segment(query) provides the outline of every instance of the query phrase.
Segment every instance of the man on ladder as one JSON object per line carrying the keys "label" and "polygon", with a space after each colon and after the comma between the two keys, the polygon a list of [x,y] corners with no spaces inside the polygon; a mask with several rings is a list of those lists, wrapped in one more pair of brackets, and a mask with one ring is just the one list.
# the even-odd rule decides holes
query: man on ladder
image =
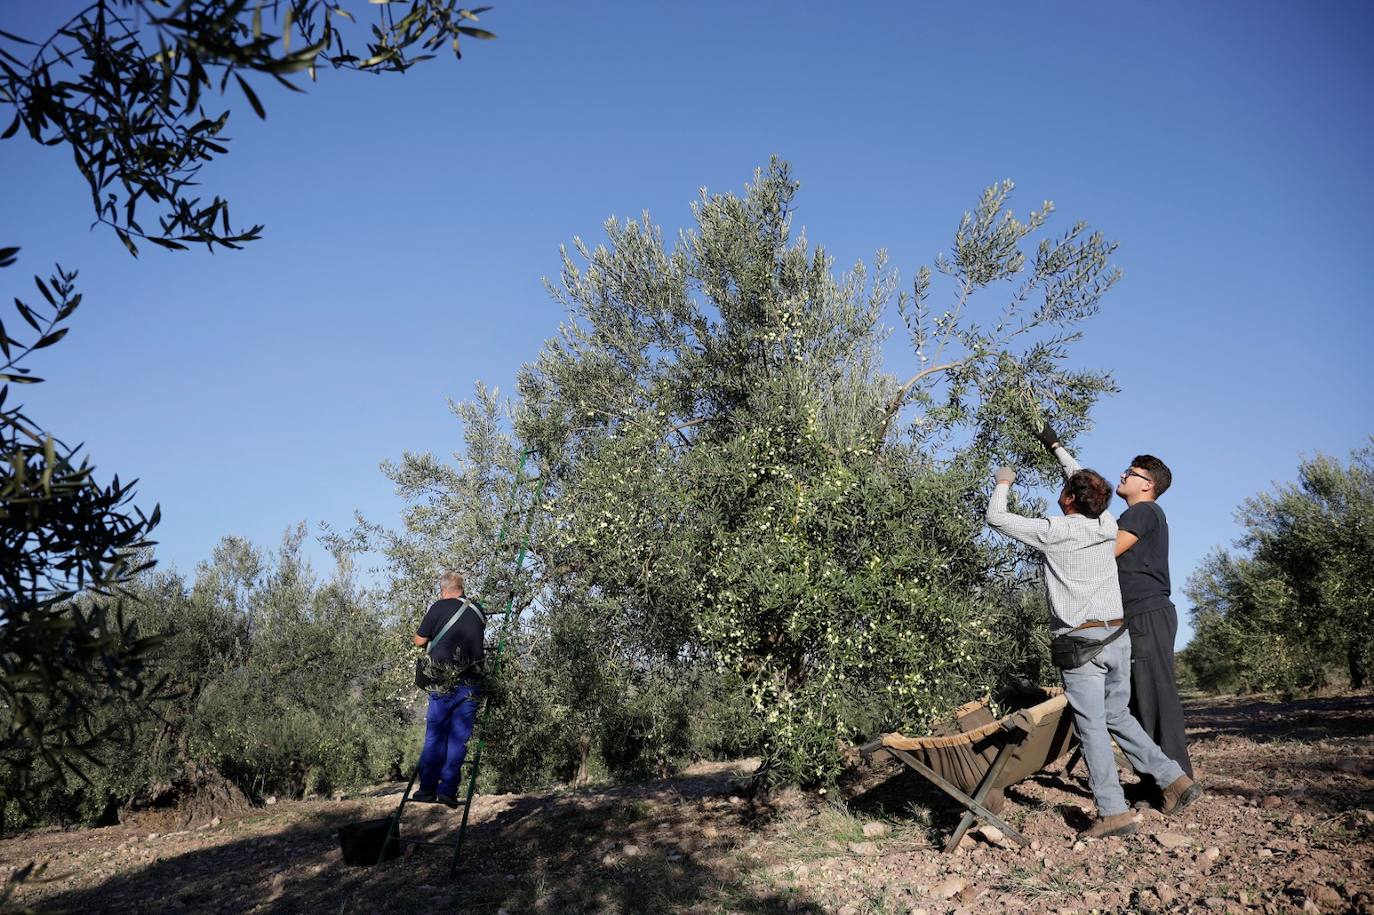
{"label": "man on ladder", "polygon": [[483,659],[486,618],[481,606],[464,596],[464,579],[459,573],[449,570],[440,577],[440,598],[430,606],[419,626],[413,641],[415,645],[425,647],[427,656],[417,667],[417,685],[429,688],[425,739],[418,766],[419,789],[410,797],[415,802],[437,802],[452,808],[457,807],[461,769],[478,710],[477,671]]}
{"label": "man on ladder", "polygon": [[[503,650],[517,612],[514,608],[517,591],[513,585],[503,610],[494,614],[505,619],[492,653],[490,671],[478,671],[484,660],[485,611],[475,602],[465,597],[463,578],[450,570],[440,578],[440,599],[429,608],[414,638],[415,645],[426,647],[426,657],[417,659],[415,684],[429,692],[425,743],[417,766],[401,796],[376,860],[380,865],[399,843],[452,848],[449,878],[456,872],[468,827],[472,801],[475,794],[483,742],[478,736],[469,764],[466,796],[459,798],[458,789],[479,706],[478,677],[486,674],[499,679]],[[402,838],[398,829],[407,801],[437,802],[464,809],[455,841]],[[497,537],[497,549],[504,543],[516,510],[531,511],[540,501],[543,489],[542,477],[525,477],[524,471],[533,451],[525,451],[512,486],[508,510]],[[517,575],[524,567],[529,537],[528,522],[514,564]],[[535,482],[533,498],[522,504],[516,497],[523,485]],[[482,711],[483,729],[490,710]]]}

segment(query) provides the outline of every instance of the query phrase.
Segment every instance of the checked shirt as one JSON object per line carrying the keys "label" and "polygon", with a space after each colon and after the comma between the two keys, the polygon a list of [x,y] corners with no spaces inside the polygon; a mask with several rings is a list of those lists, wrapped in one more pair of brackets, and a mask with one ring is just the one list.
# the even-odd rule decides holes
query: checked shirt
{"label": "checked shirt", "polygon": [[[1044,576],[1050,604],[1052,633],[1058,634],[1076,627],[1086,621],[1118,619],[1122,616],[1122,603],[1114,551],[1117,529],[1115,517],[1107,510],[1096,520],[1078,514],[1049,518],[1031,518],[1010,512],[1007,506],[1010,484],[1000,483],[994,489],[986,511],[986,519],[992,528],[1045,554]],[[1080,469],[1080,464],[1061,446],[1054,450],[1066,477]]]}

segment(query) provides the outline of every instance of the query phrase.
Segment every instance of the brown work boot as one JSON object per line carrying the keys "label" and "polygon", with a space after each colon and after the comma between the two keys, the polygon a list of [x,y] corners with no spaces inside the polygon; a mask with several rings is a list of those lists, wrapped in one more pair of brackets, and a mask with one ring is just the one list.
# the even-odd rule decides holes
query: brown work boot
{"label": "brown work boot", "polygon": [[1182,775],[1162,789],[1163,799],[1161,810],[1165,815],[1172,815],[1197,799],[1202,793],[1202,787],[1186,775]]}
{"label": "brown work boot", "polygon": [[1083,838],[1102,838],[1135,834],[1137,830],[1137,825],[1132,811],[1129,810],[1121,813],[1099,818],[1087,829],[1080,834]]}

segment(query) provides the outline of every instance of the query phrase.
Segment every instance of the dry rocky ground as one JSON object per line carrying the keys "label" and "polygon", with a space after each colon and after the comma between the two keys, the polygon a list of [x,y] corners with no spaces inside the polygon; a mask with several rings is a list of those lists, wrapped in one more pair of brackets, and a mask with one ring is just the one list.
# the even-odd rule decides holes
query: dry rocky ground
{"label": "dry rocky ground", "polygon": [[[915,776],[885,767],[859,778],[844,806],[794,791],[750,800],[739,787],[749,764],[702,764],[670,780],[639,786],[478,798],[459,875],[449,882],[446,850],[425,848],[379,867],[344,867],[335,835],[339,825],[389,813],[397,800],[398,785],[337,801],[285,801],[186,831],[164,832],[154,820],[96,830],[42,832],[0,841],[0,876],[11,878],[11,906],[80,912],[407,912],[421,910],[482,913],[799,912],[803,913],[1200,912],[1374,912],[1374,696],[1363,693],[1282,703],[1250,699],[1203,700],[1189,708],[1194,758],[1208,794],[1172,820],[1142,808],[1139,835],[1116,840],[1077,842],[1092,802],[1080,781],[1053,768],[1011,790],[1006,815],[1034,841],[1029,849],[1006,848],[984,836],[970,837],[950,856],[939,851],[960,812]],[[458,814],[433,806],[407,807],[405,833],[441,836],[457,826]],[[41,878],[14,885],[13,875],[29,861],[43,867]]]}

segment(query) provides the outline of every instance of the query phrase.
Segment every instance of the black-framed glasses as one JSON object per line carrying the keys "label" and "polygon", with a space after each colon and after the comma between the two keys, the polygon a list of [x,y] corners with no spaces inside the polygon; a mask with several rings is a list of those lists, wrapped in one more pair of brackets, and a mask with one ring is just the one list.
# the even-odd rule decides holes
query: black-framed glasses
{"label": "black-framed glasses", "polygon": [[1128,478],[1133,476],[1141,479],[1147,482],[1153,483],[1152,478],[1144,474],[1138,472],[1133,469],[1129,469],[1120,475],[1120,479],[1124,482]]}

